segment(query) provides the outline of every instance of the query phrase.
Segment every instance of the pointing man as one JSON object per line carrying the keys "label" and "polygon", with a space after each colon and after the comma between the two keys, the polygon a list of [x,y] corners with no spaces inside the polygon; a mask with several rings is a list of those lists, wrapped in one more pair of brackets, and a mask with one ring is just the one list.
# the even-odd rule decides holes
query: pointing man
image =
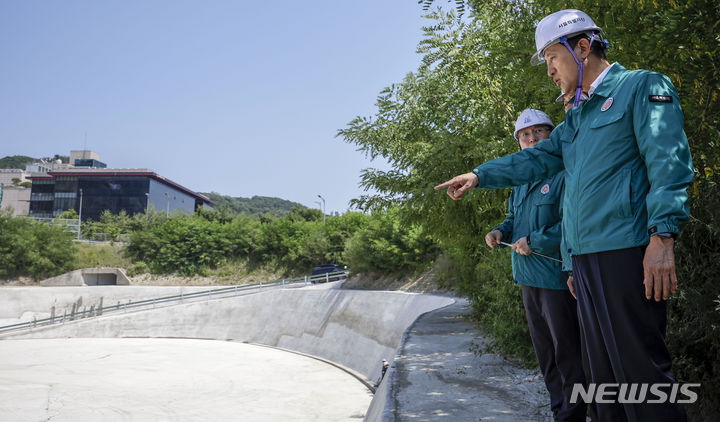
{"label": "pointing man", "polygon": [[[547,75],[566,93],[575,93],[572,107],[548,139],[531,148],[480,165],[473,172],[457,176],[435,188],[446,188],[452,199],[459,199],[473,187],[496,188],[520,185],[551,176],[565,169],[566,173],[563,212],[563,234],[572,263],[580,326],[589,361],[591,383],[602,384],[634,383],[671,384],[677,382],[671,370],[671,358],[665,343],[666,300],[677,287],[673,247],[680,225],[688,220],[688,200],[686,190],[693,181],[693,169],[677,92],[665,75],[644,70],[628,71],[618,63],[610,64],[605,57],[602,31],[587,14],[577,10],[565,10],[548,15],[538,24],[535,37],[537,50],[532,59],[533,63],[547,62]],[[685,421],[684,410],[675,403],[618,403],[597,404],[598,419],[602,421]]]}

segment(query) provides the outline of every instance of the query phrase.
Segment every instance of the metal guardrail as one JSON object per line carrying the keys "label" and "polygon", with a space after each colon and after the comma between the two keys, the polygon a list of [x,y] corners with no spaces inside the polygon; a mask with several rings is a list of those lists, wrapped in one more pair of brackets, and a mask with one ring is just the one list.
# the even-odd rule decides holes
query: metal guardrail
{"label": "metal guardrail", "polygon": [[96,308],[93,304],[89,309],[85,308],[69,314],[65,311],[63,315],[53,316],[0,327],[0,333],[8,332],[58,324],[92,317],[96,317],[115,312],[126,312],[130,310],[138,310],[152,309],[162,304],[170,305],[182,303],[189,301],[207,300],[221,296],[236,296],[242,294],[251,294],[272,287],[290,287],[294,288],[303,287],[309,284],[322,283],[341,280],[347,277],[348,271],[343,271],[297,278],[283,279],[265,283],[259,283],[248,285],[237,285],[221,288],[156,298],[128,302],[106,307],[101,305]]}

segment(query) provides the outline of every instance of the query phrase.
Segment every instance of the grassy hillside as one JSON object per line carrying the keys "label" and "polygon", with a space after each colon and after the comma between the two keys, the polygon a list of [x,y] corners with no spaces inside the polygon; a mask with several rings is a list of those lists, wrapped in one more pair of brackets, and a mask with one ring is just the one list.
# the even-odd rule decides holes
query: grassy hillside
{"label": "grassy hillside", "polygon": [[75,269],[94,267],[112,267],[129,268],[131,265],[131,260],[125,254],[123,245],[115,243],[89,243],[80,242],[75,243],[77,252],[76,256],[77,258]]}

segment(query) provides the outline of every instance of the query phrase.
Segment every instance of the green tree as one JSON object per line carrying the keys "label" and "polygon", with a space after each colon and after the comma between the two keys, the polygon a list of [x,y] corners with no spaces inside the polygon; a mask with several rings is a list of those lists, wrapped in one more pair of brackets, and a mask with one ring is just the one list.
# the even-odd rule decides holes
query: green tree
{"label": "green tree", "polygon": [[401,276],[415,273],[430,267],[437,256],[438,250],[436,242],[429,236],[420,225],[404,224],[397,210],[391,209],[387,211],[377,211],[373,216],[368,225],[356,231],[354,235],[347,240],[345,249],[344,258],[354,273],[373,272],[390,274]]}
{"label": "green tree", "polygon": [[[457,289],[471,299],[476,315],[488,332],[498,338],[497,349],[516,352],[525,357],[533,357],[529,336],[516,336],[512,333],[523,332],[524,312],[519,292],[514,288],[507,257],[492,253],[482,242],[485,233],[505,216],[507,190],[477,190],[462,201],[452,201],[442,192],[433,191],[433,186],[457,174],[467,172],[479,163],[517,150],[517,145],[511,135],[515,116],[523,109],[531,106],[545,109],[559,121],[560,106],[541,107],[553,93],[541,85],[540,81],[517,84],[529,66],[521,65],[506,38],[484,22],[508,22],[507,12],[493,8],[486,10],[486,19],[462,22],[452,13],[437,12],[430,15],[436,24],[425,28],[426,38],[419,46],[425,56],[420,69],[406,76],[404,81],[380,92],[375,117],[356,117],[339,135],[373,157],[381,155],[394,166],[391,171],[367,170],[362,174],[362,185],[377,194],[360,197],[354,204],[364,209],[380,209],[397,205],[403,219],[421,226],[440,242],[443,250],[455,265],[453,277]],[[517,27],[532,28],[531,20],[524,25],[521,19],[512,23]],[[502,313],[492,312],[491,304],[501,304]],[[487,268],[503,272],[487,275]],[[514,63],[497,56],[513,57]],[[510,287],[498,292],[498,285]]]}
{"label": "green tree", "polygon": [[348,212],[340,216],[327,218],[326,223],[323,227],[324,232],[327,237],[327,248],[322,260],[315,264],[332,263],[345,263],[344,254],[346,242],[358,231],[366,227],[373,218],[372,216],[358,212]]}
{"label": "green tree", "polygon": [[185,275],[204,274],[210,269],[225,261],[232,252],[232,245],[220,223],[193,216],[175,216],[166,220],[161,224],[145,230],[132,232],[127,250],[128,254],[135,260],[145,262],[154,273],[179,273]]}
{"label": "green tree", "polygon": [[78,212],[73,209],[72,208],[68,210],[57,216],[58,219],[73,219],[77,220],[79,217]]}

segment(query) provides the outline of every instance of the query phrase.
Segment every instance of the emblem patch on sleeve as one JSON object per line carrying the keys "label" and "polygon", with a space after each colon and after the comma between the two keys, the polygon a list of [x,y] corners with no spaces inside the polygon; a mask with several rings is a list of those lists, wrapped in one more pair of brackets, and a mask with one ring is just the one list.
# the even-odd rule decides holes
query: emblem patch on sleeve
{"label": "emblem patch on sleeve", "polygon": [[543,186],[542,187],[540,192],[544,195],[547,194],[550,190],[549,184],[546,184]]}
{"label": "emblem patch on sleeve", "polygon": [[649,101],[652,102],[658,102],[671,103],[673,102],[673,98],[671,96],[657,95],[649,95]]}

